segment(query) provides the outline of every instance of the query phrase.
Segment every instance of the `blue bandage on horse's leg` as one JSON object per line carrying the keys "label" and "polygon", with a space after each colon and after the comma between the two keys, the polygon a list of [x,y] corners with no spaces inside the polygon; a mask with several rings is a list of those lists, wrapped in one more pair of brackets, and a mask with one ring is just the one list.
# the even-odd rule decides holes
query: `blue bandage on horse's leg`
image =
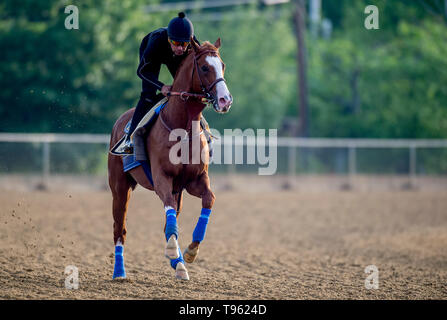
{"label": "blue bandage on horse's leg", "polygon": [[180,256],[176,259],[174,259],[170,260],[171,267],[175,270],[177,266],[178,263],[181,262],[184,264],[185,264],[185,262],[182,255],[180,248],[178,249],[179,255]]}
{"label": "blue bandage on horse's leg", "polygon": [[166,240],[170,240],[169,239],[173,233],[176,237],[177,240],[178,238],[178,228],[177,224],[176,211],[171,207],[165,207],[166,213],[166,227],[165,232]]}
{"label": "blue bandage on horse's leg", "polygon": [[121,277],[125,278],[126,274],[124,266],[123,249],[124,249],[122,245],[119,245],[115,246],[115,263],[114,268],[113,279],[118,278],[116,277]]}
{"label": "blue bandage on horse's leg", "polygon": [[201,214],[198,221],[193,233],[193,242],[198,242],[200,243],[204,239],[209,218],[211,211],[211,209],[203,208],[202,207]]}

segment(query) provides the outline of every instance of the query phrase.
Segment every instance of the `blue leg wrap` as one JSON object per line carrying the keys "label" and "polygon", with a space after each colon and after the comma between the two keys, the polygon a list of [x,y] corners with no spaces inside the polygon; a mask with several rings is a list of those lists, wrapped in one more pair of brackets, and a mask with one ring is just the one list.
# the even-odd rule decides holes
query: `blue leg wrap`
{"label": "blue leg wrap", "polygon": [[175,270],[178,263],[181,262],[184,264],[185,264],[185,262],[182,255],[180,248],[178,249],[179,255],[180,256],[176,259],[174,259],[170,260],[171,267]]}
{"label": "blue leg wrap", "polygon": [[205,237],[206,229],[211,211],[211,209],[203,208],[202,208],[200,217],[199,218],[196,226],[193,233],[193,242],[199,242],[203,241],[204,237]]}
{"label": "blue leg wrap", "polygon": [[166,213],[166,227],[165,232],[166,240],[169,240],[170,236],[174,234],[176,237],[177,240],[178,238],[178,229],[176,215],[176,211],[173,209],[169,209]]}
{"label": "blue leg wrap", "polygon": [[115,279],[117,277],[121,277],[125,278],[126,276],[126,274],[124,266],[123,249],[124,249],[123,246],[115,246],[115,263],[114,268],[113,279]]}

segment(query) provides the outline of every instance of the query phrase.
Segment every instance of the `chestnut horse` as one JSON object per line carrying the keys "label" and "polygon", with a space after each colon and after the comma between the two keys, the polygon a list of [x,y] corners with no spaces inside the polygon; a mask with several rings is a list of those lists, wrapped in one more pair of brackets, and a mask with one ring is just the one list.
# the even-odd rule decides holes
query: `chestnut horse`
{"label": "chestnut horse", "polygon": [[[126,227],[125,222],[130,194],[138,184],[149,190],[155,191],[163,203],[166,215],[165,232],[166,239],[165,256],[169,259],[177,279],[188,280],[189,276],[184,262],[193,263],[198,253],[199,245],[203,239],[215,197],[210,188],[208,169],[209,158],[207,141],[203,134],[199,121],[207,102],[211,102],[216,112],[225,113],[230,109],[233,100],[223,77],[225,66],[220,57],[219,50],[221,43],[220,38],[213,44],[206,41],[201,46],[192,39],[189,51],[175,75],[172,89],[166,106],[162,109],[145,140],[145,144],[151,168],[153,184],[149,180],[141,165],[127,172],[123,171],[122,157],[109,154],[108,159],[109,184],[113,195],[113,229],[115,248],[115,265],[113,278],[126,278],[123,257],[123,248],[126,238]],[[193,234],[193,240],[183,253],[184,260],[178,244],[178,233],[177,218],[182,208],[182,193],[184,189],[190,194],[202,199],[202,210]],[[174,163],[170,159],[170,148],[179,141],[169,139],[172,129],[184,129],[190,140],[195,137],[200,139],[200,162]],[[114,146],[122,136],[124,128],[133,115],[134,107],[119,117],[112,130],[110,146]],[[189,140],[189,155],[190,161],[192,154],[192,142]]]}

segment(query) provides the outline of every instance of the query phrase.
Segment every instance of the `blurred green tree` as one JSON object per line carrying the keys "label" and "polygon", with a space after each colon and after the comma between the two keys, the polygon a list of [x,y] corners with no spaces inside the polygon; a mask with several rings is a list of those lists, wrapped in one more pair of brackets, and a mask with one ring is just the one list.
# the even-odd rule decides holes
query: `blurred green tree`
{"label": "blurred green tree", "polygon": [[[314,41],[309,50],[310,61],[309,65],[311,120],[311,135],[327,137],[369,137],[392,138],[439,138],[447,136],[446,118],[447,106],[447,97],[445,87],[441,84],[447,80],[446,76],[447,28],[442,19],[435,19],[417,2],[392,2],[378,1],[357,1],[344,6],[341,20],[338,11],[336,17],[343,22],[335,29],[331,38]],[[363,26],[363,9],[370,3],[377,5],[380,11],[380,30],[366,30]]]}
{"label": "blurred green tree", "polygon": [[[410,1],[360,0],[355,2],[322,0],[322,14],[333,23],[333,34],[329,39],[307,37],[308,57],[310,136],[329,137],[387,137],[391,138],[446,137],[446,90],[443,84],[446,80],[446,16],[438,0]],[[67,30],[64,26],[66,0],[4,0],[0,5],[0,48],[3,54],[0,64],[0,130],[11,132],[110,132],[113,123],[121,113],[135,105],[139,96],[141,81],[136,75],[140,41],[148,32],[168,24],[175,12],[148,13],[144,6],[152,2],[139,0],[79,1],[80,30]],[[204,11],[191,12],[196,33],[200,41],[222,39],[222,56],[227,65],[226,78],[235,104],[228,115],[221,116],[208,109],[204,112],[213,128],[279,128],[285,116],[298,117],[296,102],[296,51],[291,4],[261,7],[255,4],[211,10],[221,14],[221,19],[205,19]],[[370,4],[377,5],[380,11],[380,30],[364,29],[364,7]],[[168,84],[172,79],[164,69],[160,79]]]}
{"label": "blurred green tree", "polygon": [[134,105],[138,97],[141,84],[136,75],[139,44],[144,35],[161,25],[164,16],[148,17],[142,9],[142,1],[131,0],[99,2],[87,0],[76,2],[79,9],[79,30],[67,30],[64,25],[65,17],[64,8],[70,2],[58,0],[43,0],[21,1],[6,0],[1,3],[0,38],[0,48],[4,55],[0,63],[0,86],[3,88],[0,93],[0,130],[11,132],[110,132],[112,125],[120,113]]}

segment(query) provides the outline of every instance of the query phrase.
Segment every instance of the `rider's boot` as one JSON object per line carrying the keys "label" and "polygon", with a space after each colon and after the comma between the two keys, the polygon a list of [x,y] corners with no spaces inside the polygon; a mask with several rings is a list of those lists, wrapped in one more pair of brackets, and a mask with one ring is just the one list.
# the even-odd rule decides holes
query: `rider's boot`
{"label": "rider's boot", "polygon": [[151,108],[155,102],[159,101],[164,95],[157,95],[156,96],[154,92],[153,95],[150,95],[143,93],[140,95],[140,99],[135,109],[128,132],[125,137],[123,148],[123,153],[128,154],[133,154],[134,148],[131,136],[136,127],[140,121],[144,116]]}

